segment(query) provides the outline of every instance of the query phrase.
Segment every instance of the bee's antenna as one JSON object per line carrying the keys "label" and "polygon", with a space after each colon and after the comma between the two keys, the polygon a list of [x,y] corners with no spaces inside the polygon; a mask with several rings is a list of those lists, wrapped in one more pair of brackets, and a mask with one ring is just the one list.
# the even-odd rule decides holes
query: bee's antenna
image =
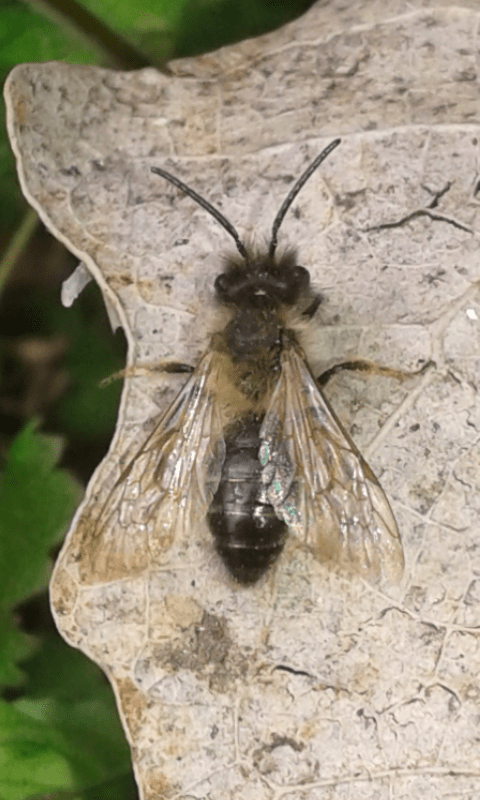
{"label": "bee's antenna", "polygon": [[243,258],[248,262],[248,254],[246,249],[240,238],[238,233],[234,227],[226,217],[217,209],[190,187],[168,172],[158,167],[151,167],[151,172],[159,175],[170,182],[194,200],[216,219],[233,238],[237,248]]}
{"label": "bee's antenna", "polygon": [[269,250],[269,256],[273,258],[277,244],[277,237],[280,226],[290,206],[301,189],[317,168],[340,143],[341,139],[338,138],[330,143],[317,157],[304,172],[289,192],[275,218],[272,228],[272,235]]}

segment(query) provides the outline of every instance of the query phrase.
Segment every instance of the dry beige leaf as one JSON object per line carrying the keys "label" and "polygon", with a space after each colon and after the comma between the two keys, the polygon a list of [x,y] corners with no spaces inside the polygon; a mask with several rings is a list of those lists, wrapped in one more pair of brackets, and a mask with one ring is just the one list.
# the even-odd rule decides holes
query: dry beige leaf
{"label": "dry beige leaf", "polygon": [[[238,587],[226,576],[205,526],[196,527],[151,568],[139,547],[131,572],[106,583],[82,568],[81,540],[125,465],[125,458],[149,433],[153,419],[171,402],[185,378],[145,370],[126,381],[116,434],[109,455],[96,471],[58,561],[51,585],[53,610],[63,636],[104,668],[116,692],[143,800],[309,800],[420,797],[430,800],[479,796],[480,550],[479,258],[477,237],[480,140],[476,33],[480,19],[476,0],[455,7],[444,1],[383,2],[318,4],[301,19],[273,34],[172,65],[172,78],[149,69],[129,74],[63,64],[22,65],[13,71],[7,83],[8,124],[23,190],[50,230],[76,254],[98,282],[129,341],[129,365],[149,365],[165,358],[196,364],[217,324],[211,284],[221,269],[219,255],[232,246],[226,234],[204,211],[149,172],[157,164],[186,180],[231,219],[244,239],[263,241],[291,182],[330,139],[340,134],[343,143],[304,188],[282,228],[284,240],[294,244],[325,298],[306,345],[315,371],[358,356],[400,369],[413,369],[433,357],[437,368],[407,382],[345,373],[328,385],[328,399],[381,480],[399,522],[407,563],[403,586],[387,593],[325,568],[291,538],[276,568],[254,588]],[[85,280],[82,274],[67,287],[71,298]]]}

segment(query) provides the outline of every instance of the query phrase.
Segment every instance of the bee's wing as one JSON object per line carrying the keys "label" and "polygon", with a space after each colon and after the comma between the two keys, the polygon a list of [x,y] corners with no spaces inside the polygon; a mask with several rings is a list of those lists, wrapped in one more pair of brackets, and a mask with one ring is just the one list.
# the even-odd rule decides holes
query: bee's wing
{"label": "bee's wing", "polygon": [[261,443],[260,460],[264,465],[263,478],[267,497],[275,511],[310,548],[319,560],[331,560],[345,564],[370,581],[384,580],[396,582],[402,577],[404,562],[403,551],[396,523],[387,499],[376,478],[338,421],[319,389],[298,346],[289,342],[282,353],[282,369],[260,432]]}
{"label": "bee's wing", "polygon": [[172,544],[176,535],[183,533],[197,514],[204,514],[219,483],[225,452],[220,411],[214,392],[218,366],[216,353],[210,352],[204,356],[181,391],[141,446],[136,445],[132,455],[123,460],[127,463],[94,519],[88,513],[80,518],[81,536],[80,568],[83,580],[90,582],[107,581],[135,574],[162,560],[162,556]]}

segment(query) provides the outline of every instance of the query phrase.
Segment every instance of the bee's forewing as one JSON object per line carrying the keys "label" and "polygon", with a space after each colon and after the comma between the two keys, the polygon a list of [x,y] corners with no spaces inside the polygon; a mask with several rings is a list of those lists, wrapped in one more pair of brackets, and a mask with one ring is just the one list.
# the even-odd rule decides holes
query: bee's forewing
{"label": "bee's forewing", "polygon": [[397,526],[387,499],[373,473],[341,426],[319,389],[306,363],[301,348],[290,342],[282,352],[281,375],[273,393],[260,433],[264,458],[264,481],[267,486],[267,496],[275,511],[310,548],[318,560],[331,560],[348,566],[370,581],[384,580],[396,582],[402,577],[404,564],[403,551]]}
{"label": "bee's forewing", "polygon": [[153,430],[140,447],[136,446],[132,455],[124,460],[126,465],[95,517],[85,514],[78,520],[82,538],[80,565],[82,578],[87,582],[102,582],[132,575],[162,561],[162,557],[171,546],[177,534],[184,531],[192,522],[192,515],[201,514],[202,519],[219,482],[225,453],[219,409],[215,401],[214,387],[216,382],[216,353],[207,353],[200,361],[197,367],[169,409],[160,417]]}

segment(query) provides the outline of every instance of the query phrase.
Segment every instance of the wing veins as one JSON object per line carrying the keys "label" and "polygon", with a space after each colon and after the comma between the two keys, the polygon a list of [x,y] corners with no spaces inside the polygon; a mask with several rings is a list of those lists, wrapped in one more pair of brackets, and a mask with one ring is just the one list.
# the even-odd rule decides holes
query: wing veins
{"label": "wing veins", "polygon": [[[272,483],[284,481],[283,491],[268,494],[277,515],[285,519],[284,499],[294,503],[297,513],[292,527],[320,560],[325,557],[346,563],[371,580],[386,579],[397,580],[403,568],[403,554],[397,527],[387,499],[377,480],[324,398],[307,364],[300,347],[294,341],[288,341],[282,353],[282,370],[262,427],[261,436],[270,446],[272,465],[265,466]],[[283,472],[275,464],[276,458],[282,466]]]}
{"label": "wing veins", "polygon": [[[153,429],[122,470],[106,497],[95,520],[86,512],[83,521],[85,551],[80,555],[86,579],[106,581],[132,574],[163,558],[178,534],[184,535],[189,515],[204,507],[218,482],[223,461],[221,419],[214,393],[218,363],[216,353],[212,351],[202,357],[196,369],[167,410],[160,416]],[[198,449],[203,457],[196,459]]]}

